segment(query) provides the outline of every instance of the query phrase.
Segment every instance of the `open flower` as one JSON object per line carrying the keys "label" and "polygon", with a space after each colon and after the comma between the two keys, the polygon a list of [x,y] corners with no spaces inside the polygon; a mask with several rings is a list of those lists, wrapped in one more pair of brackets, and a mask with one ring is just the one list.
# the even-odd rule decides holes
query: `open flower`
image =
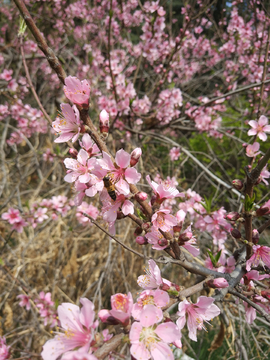
{"label": "open flower", "polygon": [[79,112],[76,106],[71,107],[69,104],[61,104],[61,109],[64,117],[59,117],[52,123],[53,129],[61,135],[57,138],[56,138],[54,142],[59,143],[66,142],[72,139],[72,142],[74,142],[78,139],[80,132],[81,128],[80,117]]}
{"label": "open flower", "polygon": [[161,230],[166,232],[171,230],[173,226],[177,225],[178,221],[177,220],[174,216],[170,214],[170,210],[166,209],[163,209],[153,214],[152,219],[153,226],[157,229],[161,229]]}
{"label": "open flower", "polygon": [[169,304],[170,298],[167,292],[166,292],[162,290],[159,289],[155,290],[146,290],[142,291],[133,307],[132,311],[132,315],[135,320],[140,321],[141,316],[144,316],[144,312],[148,310],[146,310],[146,305],[154,305],[159,308],[161,308]]}
{"label": "open flower", "polygon": [[110,173],[110,177],[115,185],[116,189],[120,194],[127,195],[130,193],[129,184],[135,184],[141,179],[141,174],[137,172],[136,168],[130,167],[131,155],[122,149],[116,152],[115,161],[115,166],[110,157],[107,153],[103,151],[103,159],[98,160],[99,164],[100,164],[101,168],[106,170]]}
{"label": "open flower", "polygon": [[154,181],[151,181],[149,174],[148,176],[147,174],[146,179],[156,195],[158,196],[159,200],[171,199],[173,198],[182,196],[176,188],[172,186],[170,182],[166,181],[164,181],[159,184]]}
{"label": "open flower", "polygon": [[257,142],[253,142],[255,143],[251,145],[251,144],[246,147],[246,155],[249,157],[254,157],[260,154],[259,147],[260,149],[260,144]]}
{"label": "open flower", "polygon": [[55,360],[62,354],[66,352],[77,348],[81,348],[81,350],[87,352],[93,339],[94,328],[98,325],[94,321],[95,315],[93,303],[86,298],[81,298],[79,302],[83,305],[81,309],[76,305],[69,303],[63,303],[57,308],[59,320],[64,333],[58,332],[54,339],[47,341],[43,347],[41,355],[44,360]]}
{"label": "open flower", "polygon": [[160,287],[163,283],[163,279],[162,279],[159,267],[157,265],[154,260],[150,259],[148,262],[149,266],[149,270],[146,270],[146,275],[143,275],[139,276],[137,282],[139,286],[147,290],[148,289],[156,289]]}
{"label": "open flower", "polygon": [[196,304],[193,304],[187,300],[180,302],[179,305],[177,314],[179,318],[176,323],[180,331],[184,326],[186,322],[186,314],[187,316],[187,324],[189,331],[189,336],[192,340],[197,341],[197,330],[205,329],[203,323],[205,321],[207,322],[220,314],[220,310],[217,306],[213,304],[214,300],[213,298],[204,296],[200,296]]}
{"label": "open flower", "polygon": [[135,359],[148,359],[152,357],[155,360],[173,360],[174,358],[172,351],[168,344],[170,343],[177,342],[180,338],[179,330],[173,322],[168,322],[156,325],[162,318],[162,310],[152,305],[146,305],[144,316],[141,316],[140,322],[135,322],[132,324],[129,336],[131,344],[130,352]]}
{"label": "open flower", "polygon": [[86,80],[81,81],[77,78],[76,77],[68,76],[65,80],[65,82],[64,91],[67,98],[75,104],[80,105],[87,105],[87,107],[89,103],[90,91],[90,86]]}
{"label": "open flower", "polygon": [[267,135],[265,134],[270,132],[270,125],[268,125],[268,119],[263,115],[259,118],[258,122],[254,120],[249,121],[249,123],[248,124],[253,128],[249,130],[248,133],[249,136],[258,135],[259,139],[263,140],[261,141],[266,141],[267,139]]}
{"label": "open flower", "polygon": [[270,248],[266,246],[255,245],[251,248],[253,248],[253,254],[250,258],[246,263],[246,267],[247,271],[250,271],[251,270],[251,266],[257,267],[261,261],[268,267],[270,268]]}

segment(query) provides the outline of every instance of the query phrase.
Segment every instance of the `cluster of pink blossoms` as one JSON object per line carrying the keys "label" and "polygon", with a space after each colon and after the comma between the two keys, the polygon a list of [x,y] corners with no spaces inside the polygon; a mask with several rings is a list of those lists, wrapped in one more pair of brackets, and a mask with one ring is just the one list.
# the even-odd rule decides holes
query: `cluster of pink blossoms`
{"label": "cluster of pink blossoms", "polygon": [[[60,214],[63,217],[67,216],[68,213],[72,206],[74,206],[74,201],[69,199],[65,196],[60,195],[58,196],[54,196],[50,199],[44,199],[38,203],[31,203],[29,210],[22,213],[17,209],[9,208],[7,212],[3,213],[1,217],[2,219],[7,221],[12,227],[11,229],[21,233],[26,226],[32,226],[30,227],[35,228],[44,222],[49,219],[56,220],[58,219]],[[78,222],[84,225],[90,224],[89,219],[82,215],[86,213],[93,218],[96,219],[99,214],[98,209],[94,205],[83,202],[81,206],[76,207],[76,215]]]}
{"label": "cluster of pink blossoms", "polygon": [[[40,292],[38,296],[34,298],[34,301],[39,311],[40,316],[44,319],[44,324],[45,326],[49,324],[51,328],[59,324],[56,311],[55,304],[51,299],[51,293],[49,292],[45,294],[42,290],[42,292]],[[26,308],[26,310],[30,310],[31,306],[31,304],[30,300],[32,297],[28,295],[22,294],[16,297],[20,300],[19,305]]]}
{"label": "cluster of pink blossoms", "polygon": [[125,326],[129,325],[133,316],[134,321],[131,326],[129,336],[131,345],[130,352],[135,359],[152,359],[156,360],[165,359],[175,359],[169,344],[181,348],[181,333],[186,321],[186,316],[189,332],[189,336],[192,340],[197,341],[196,334],[198,330],[204,329],[203,321],[207,322],[213,318],[219,315],[220,311],[218,307],[213,304],[214,299],[201,296],[195,305],[186,300],[179,303],[177,314],[179,317],[175,324],[168,318],[163,319],[163,313],[162,308],[168,307],[170,300],[169,292],[179,293],[180,287],[166,279],[162,278],[159,268],[153,260],[149,260],[149,269],[146,275],[139,276],[138,283],[143,289],[134,305],[131,294],[126,295],[122,294],[116,294],[111,297],[111,302],[112,310],[100,310],[99,315],[102,322],[109,324],[116,324],[120,323]]}

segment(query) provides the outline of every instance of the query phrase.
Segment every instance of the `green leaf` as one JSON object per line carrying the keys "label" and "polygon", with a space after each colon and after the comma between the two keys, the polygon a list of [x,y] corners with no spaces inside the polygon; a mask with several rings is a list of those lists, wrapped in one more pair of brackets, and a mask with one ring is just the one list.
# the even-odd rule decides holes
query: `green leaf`
{"label": "green leaf", "polygon": [[[216,256],[215,258],[210,250],[207,250],[208,253],[213,266],[216,267],[217,267],[217,265]],[[220,255],[219,256],[220,258]]]}
{"label": "green leaf", "polygon": [[245,201],[245,211],[248,212],[252,211],[252,209],[254,205],[255,198],[255,194],[254,193],[251,199],[248,194],[246,194]]}
{"label": "green leaf", "polygon": [[0,265],[4,265],[4,262],[2,258],[0,258]]}

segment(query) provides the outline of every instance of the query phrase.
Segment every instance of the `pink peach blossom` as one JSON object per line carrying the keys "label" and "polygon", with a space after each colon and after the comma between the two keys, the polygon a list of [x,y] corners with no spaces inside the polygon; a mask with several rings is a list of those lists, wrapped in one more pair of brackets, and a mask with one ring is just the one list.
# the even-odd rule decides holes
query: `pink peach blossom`
{"label": "pink peach blossom", "polygon": [[63,303],[57,308],[60,324],[64,332],[57,332],[55,338],[47,341],[43,347],[43,350],[41,354],[43,360],[56,360],[61,355],[66,352],[77,348],[81,348],[81,351],[88,351],[94,335],[94,329],[98,326],[94,322],[95,315],[94,306],[92,302],[86,298],[81,298],[79,302],[83,305],[81,309],[76,305],[69,303]]}
{"label": "pink peach blossom", "polygon": [[78,110],[76,106],[71,107],[69,104],[61,104],[61,109],[64,117],[58,117],[52,124],[53,128],[56,132],[60,134],[60,136],[54,140],[54,142],[59,143],[66,142],[72,139],[72,142],[74,142],[78,139],[81,129],[80,115]]}
{"label": "pink peach blossom", "polygon": [[251,270],[251,266],[257,267],[261,261],[268,267],[270,268],[270,248],[266,246],[255,245],[251,248],[253,248],[253,255],[248,259],[246,263],[246,267],[247,271],[250,271]]}
{"label": "pink peach blossom", "polygon": [[258,122],[254,120],[249,121],[249,125],[253,128],[249,130],[248,133],[249,136],[258,135],[258,136],[262,141],[266,141],[267,139],[267,135],[265,134],[270,132],[270,125],[268,125],[268,118],[263,115],[259,118]]}
{"label": "pink peach blossom", "polygon": [[260,151],[258,151],[260,147],[260,144],[258,142],[254,142],[254,144],[250,145],[249,144],[246,148],[246,155],[249,157],[254,157],[258,155],[259,153],[260,155]]}
{"label": "pink peach blossom", "polygon": [[189,336],[192,340],[197,341],[197,329],[202,330],[200,329],[205,329],[203,323],[205,321],[207,322],[220,314],[220,310],[217,306],[213,304],[214,300],[213,298],[204,296],[200,296],[196,304],[193,304],[187,300],[180,302],[178,307],[179,311],[176,313],[179,317],[176,323],[180,331],[184,326],[186,322],[186,314],[187,316],[187,324],[189,332]]}
{"label": "pink peach blossom", "polygon": [[89,103],[90,91],[90,86],[86,80],[81,81],[77,78],[72,76],[68,76],[65,80],[64,92],[65,92],[66,97],[75,104],[80,105],[87,105],[87,107]]}

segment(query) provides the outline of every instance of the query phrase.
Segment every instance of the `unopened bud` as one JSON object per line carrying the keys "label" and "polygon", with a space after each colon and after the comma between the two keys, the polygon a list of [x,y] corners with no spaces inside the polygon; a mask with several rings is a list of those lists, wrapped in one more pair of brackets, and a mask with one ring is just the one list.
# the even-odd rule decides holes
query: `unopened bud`
{"label": "unopened bud", "polygon": [[230,231],[232,236],[236,239],[240,239],[241,238],[241,234],[239,230],[234,228],[233,227]]}
{"label": "unopened bud", "polygon": [[253,229],[252,234],[252,242],[255,244],[257,244],[259,240],[259,233],[257,229]]}
{"label": "unopened bud", "polygon": [[226,219],[230,221],[236,221],[239,217],[240,219],[240,214],[237,212],[232,212],[228,213],[225,217],[225,219]]}
{"label": "unopened bud", "polygon": [[100,114],[99,117],[100,121],[99,125],[100,129],[100,133],[104,136],[103,137],[107,135],[109,131],[109,115],[106,110],[103,109]]}
{"label": "unopened bud", "polygon": [[135,195],[135,199],[138,201],[145,201],[147,198],[147,194],[144,192],[140,192]]}
{"label": "unopened bud", "polygon": [[260,208],[256,210],[256,214],[257,216],[261,216],[265,215],[269,212],[269,208],[267,207],[262,206],[261,208],[260,206]]}
{"label": "unopened bud", "polygon": [[130,165],[131,167],[135,166],[138,162],[142,154],[142,152],[141,148],[137,148],[133,150],[131,154]]}
{"label": "unopened bud", "polygon": [[218,279],[213,279],[206,282],[207,285],[211,288],[225,288],[229,286],[229,285],[226,279],[222,278],[216,278]]}
{"label": "unopened bud", "polygon": [[140,244],[138,245],[143,245],[148,243],[146,238],[142,236],[137,236],[136,239],[136,243]]}
{"label": "unopened bud", "polygon": [[135,230],[134,233],[135,236],[137,236],[141,234],[143,230],[139,225]]}
{"label": "unopened bud", "polygon": [[241,180],[237,179],[236,179],[232,181],[232,184],[235,189],[240,190],[243,188],[243,182]]}
{"label": "unopened bud", "polygon": [[143,223],[141,226],[144,231],[147,231],[150,227],[150,223]]}
{"label": "unopened bud", "polygon": [[76,149],[72,148],[69,149],[69,154],[73,157],[71,158],[77,159],[78,151]]}
{"label": "unopened bud", "polygon": [[164,238],[158,240],[158,245],[163,246],[161,247],[166,246],[168,245],[168,240]]}
{"label": "unopened bud", "polygon": [[184,242],[189,241],[192,237],[193,236],[192,232],[187,231],[187,232],[180,234],[179,239],[180,242]]}
{"label": "unopened bud", "polygon": [[98,315],[101,321],[104,323],[111,325],[115,325],[119,324],[119,320],[115,319],[110,313],[109,310],[103,309],[99,311]]}

